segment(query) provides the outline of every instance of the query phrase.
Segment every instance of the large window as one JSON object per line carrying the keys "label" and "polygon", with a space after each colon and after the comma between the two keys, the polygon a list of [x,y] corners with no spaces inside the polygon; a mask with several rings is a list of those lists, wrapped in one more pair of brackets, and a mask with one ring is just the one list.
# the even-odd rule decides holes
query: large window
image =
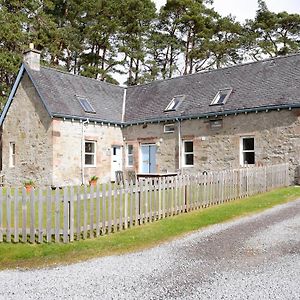
{"label": "large window", "polygon": [[85,141],[85,166],[90,167],[96,166],[96,142],[94,141]]}
{"label": "large window", "polygon": [[128,167],[132,167],[133,165],[133,145],[127,145],[127,165]]}
{"label": "large window", "polygon": [[16,151],[16,147],[14,142],[10,142],[9,145],[9,166],[11,167],[15,167]]}
{"label": "large window", "polygon": [[183,141],[183,166],[193,166],[194,164],[194,152],[193,141]]}
{"label": "large window", "polygon": [[255,163],[255,142],[253,137],[242,137],[241,140],[241,165],[254,165]]}

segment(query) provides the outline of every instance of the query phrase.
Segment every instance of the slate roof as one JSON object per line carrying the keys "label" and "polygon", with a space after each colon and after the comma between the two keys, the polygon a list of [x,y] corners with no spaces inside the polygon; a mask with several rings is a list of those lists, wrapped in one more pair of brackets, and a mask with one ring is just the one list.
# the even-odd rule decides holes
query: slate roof
{"label": "slate roof", "polygon": [[[177,77],[172,79],[153,82],[145,85],[130,87],[127,92],[125,121],[136,121],[162,119],[172,116],[173,117],[202,115],[214,113],[222,113],[255,108],[289,105],[294,104],[300,106],[300,54],[287,56],[234,66],[221,69],[208,71],[186,76]],[[224,105],[214,106],[209,106],[220,89],[233,88],[232,92],[227,101]],[[175,95],[182,95],[183,93],[186,97],[176,112],[164,112],[164,110]]]}
{"label": "slate roof", "polygon": [[[129,87],[126,94],[126,102],[124,119],[122,119],[124,88],[93,79],[67,73],[54,69],[42,67],[40,71],[34,71],[24,64],[22,65],[12,91],[0,117],[1,126],[23,73],[26,70],[34,84],[47,110],[52,117],[65,117],[95,120],[118,124],[127,124],[178,118],[203,117],[210,115],[233,113],[250,110],[271,109],[294,107],[300,107],[300,54],[293,55],[233,66],[221,69],[208,71],[166,80],[157,81],[144,85]],[[224,105],[210,105],[218,91],[224,89],[232,89],[231,94]],[[179,95],[186,95],[177,111],[164,112],[173,97]],[[89,100],[96,113],[85,113],[78,100],[78,96]]]}
{"label": "slate roof", "polygon": [[[120,123],[122,120],[122,111],[124,88],[93,79],[74,75],[50,68],[41,67],[40,71],[34,71],[26,66],[26,70],[32,80],[49,112],[53,116],[69,116],[94,119],[105,121]],[[86,113],[81,106],[79,102],[78,97],[87,99],[95,110],[97,113]]]}

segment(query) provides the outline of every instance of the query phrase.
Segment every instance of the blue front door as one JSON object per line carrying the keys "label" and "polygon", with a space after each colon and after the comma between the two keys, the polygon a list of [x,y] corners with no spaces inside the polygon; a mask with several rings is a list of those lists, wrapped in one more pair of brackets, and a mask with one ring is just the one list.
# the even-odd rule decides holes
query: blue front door
{"label": "blue front door", "polygon": [[142,164],[141,171],[143,173],[155,173],[156,171],[156,145],[141,145]]}

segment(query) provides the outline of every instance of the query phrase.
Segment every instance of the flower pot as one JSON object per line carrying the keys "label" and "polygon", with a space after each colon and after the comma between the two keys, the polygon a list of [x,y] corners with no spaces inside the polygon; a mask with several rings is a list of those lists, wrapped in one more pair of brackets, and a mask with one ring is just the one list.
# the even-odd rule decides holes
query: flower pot
{"label": "flower pot", "polygon": [[31,185],[25,185],[26,191],[28,193],[32,192],[31,191],[33,186]]}
{"label": "flower pot", "polygon": [[91,185],[89,186],[96,186],[97,182],[97,180],[90,180],[89,184]]}

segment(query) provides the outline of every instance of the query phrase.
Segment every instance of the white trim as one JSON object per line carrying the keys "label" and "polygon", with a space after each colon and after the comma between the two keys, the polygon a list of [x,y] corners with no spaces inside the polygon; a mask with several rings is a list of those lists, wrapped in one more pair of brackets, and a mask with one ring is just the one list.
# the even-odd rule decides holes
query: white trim
{"label": "white trim", "polygon": [[[172,111],[176,111],[177,109],[181,104],[184,100],[185,99],[185,95],[175,95],[169,103],[165,109],[164,112]],[[175,102],[177,98],[179,98],[178,103]]]}
{"label": "white trim", "polygon": [[[169,123],[171,124],[165,124],[164,127],[164,133],[171,133],[175,132],[175,125],[174,123]],[[166,130],[167,127],[172,127],[170,126],[174,127],[174,129],[172,130]]]}
{"label": "white trim", "polygon": [[[210,105],[212,106],[215,105],[222,105],[226,103],[228,99],[231,94],[233,89],[231,88],[223,88],[225,89],[220,89],[214,98]],[[225,93],[226,91],[226,95],[222,103],[218,103],[219,99],[219,96],[223,93]]]}
{"label": "white trim", "polygon": [[16,163],[16,143],[14,142],[9,142],[9,166],[10,168],[14,168]]}
{"label": "white trim", "polygon": [[[241,136],[240,139],[240,165],[242,166],[246,166],[246,164],[245,165],[244,162],[244,153],[251,153],[249,152],[254,153],[254,161],[255,159],[255,137],[251,135],[252,136]],[[243,140],[246,139],[253,139],[254,141],[254,150],[244,150],[243,147]],[[255,163],[253,164],[247,164],[248,165],[255,165]]]}
{"label": "white trim", "polygon": [[[93,140],[85,140],[84,143],[84,167],[96,167],[96,160],[97,156],[96,155],[97,151],[96,151],[97,149],[96,144],[97,142]],[[94,145],[94,151],[92,152],[86,152],[85,149],[86,143],[90,143]],[[88,155],[89,155],[93,157],[93,164],[86,164],[86,160],[85,156]]]}
{"label": "white trim", "polygon": [[[134,148],[132,144],[126,144],[126,167],[130,168],[134,166]],[[133,156],[132,157],[132,165],[129,165],[129,155]],[[133,147],[132,148],[132,154],[129,154],[128,149],[129,151],[129,146]]]}
{"label": "white trim", "polygon": [[[194,152],[194,141],[192,140],[183,140],[182,143],[182,167],[186,168],[193,167],[194,167],[195,163],[194,158],[195,157]],[[187,142],[191,142],[193,146],[193,152],[185,152],[185,143]],[[193,156],[193,164],[191,165],[187,165],[186,163],[186,159],[185,155],[187,155],[188,154],[192,154]]]}

